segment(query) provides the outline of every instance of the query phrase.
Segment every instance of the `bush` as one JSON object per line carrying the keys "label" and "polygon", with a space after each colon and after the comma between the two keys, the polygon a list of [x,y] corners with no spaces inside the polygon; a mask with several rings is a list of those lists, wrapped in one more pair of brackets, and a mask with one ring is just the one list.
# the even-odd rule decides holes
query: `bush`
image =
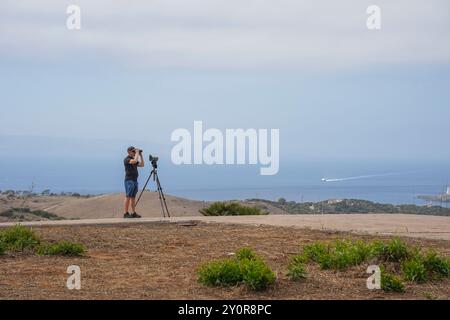
{"label": "bush", "polygon": [[261,258],[256,255],[250,248],[243,248],[238,250],[233,258],[210,262],[201,266],[197,272],[199,283],[209,286],[229,286],[236,285],[240,283],[245,283],[251,290],[262,290],[266,288],[275,281],[275,274],[264,262]]}
{"label": "bush", "polygon": [[265,215],[269,213],[264,212],[260,209],[256,207],[248,207],[236,202],[216,202],[212,204],[207,208],[199,210],[201,214],[205,216],[228,216],[249,215]]}
{"label": "bush", "polygon": [[242,277],[244,283],[252,290],[265,290],[270,285],[274,283],[276,278],[275,273],[260,259],[251,260],[245,259],[240,261]]}
{"label": "bush", "polygon": [[0,235],[0,242],[3,242],[7,249],[15,251],[22,251],[26,249],[33,249],[39,245],[40,241],[36,234],[30,229],[19,225],[13,227],[1,232]]}
{"label": "bush", "polygon": [[423,259],[423,263],[428,273],[433,277],[446,277],[450,276],[450,261],[444,257],[442,257],[438,255],[434,251],[430,251]]}
{"label": "bush", "polygon": [[240,249],[235,253],[236,260],[241,261],[245,259],[250,260],[254,260],[258,259],[258,256],[249,248],[245,247]]}
{"label": "bush", "polygon": [[427,280],[427,269],[426,269],[420,256],[407,260],[403,261],[402,264],[402,271],[404,275],[406,280],[410,281],[419,282],[423,282]]}
{"label": "bush", "polygon": [[[288,275],[292,280],[301,279],[305,276],[304,263],[313,262],[317,263],[323,269],[343,269],[352,266],[357,266],[370,259],[375,257],[384,261],[393,262],[396,266],[396,270],[400,269],[402,271],[403,279],[420,283],[432,279],[438,279],[450,276],[450,260],[431,251],[425,257],[421,252],[419,248],[409,247],[398,238],[395,238],[387,242],[376,241],[378,242],[367,243],[360,241],[338,240],[332,243],[326,244],[321,242],[317,242],[304,246],[302,254],[294,256],[288,268]],[[392,274],[382,271],[382,288],[387,291],[394,291],[403,292],[404,286],[401,280]]]}
{"label": "bush", "polygon": [[240,266],[237,260],[233,259],[226,259],[219,261],[211,262],[204,265],[198,270],[198,280],[201,284],[209,286],[229,286],[236,285],[242,281],[242,276]]}
{"label": "bush", "polygon": [[332,245],[326,245],[319,242],[305,246],[303,253],[306,261],[313,261],[318,263],[322,269],[344,269],[348,267],[358,265],[367,260],[371,255],[371,247],[360,241],[353,242],[351,241],[341,240],[336,242]]}
{"label": "bush", "polygon": [[46,212],[48,211],[38,210],[34,210],[30,212],[32,214],[40,217],[45,218],[49,220],[65,220],[65,218],[52,213]]}
{"label": "bush", "polygon": [[329,250],[328,246],[323,243],[319,242],[316,242],[310,245],[306,245],[303,249],[303,255],[305,259],[305,262],[311,261],[319,263],[321,259],[325,256],[329,254]]}
{"label": "bush", "polygon": [[400,292],[404,292],[405,290],[403,282],[396,276],[387,272],[383,269],[381,272],[381,286],[382,290],[387,291]]}
{"label": "bush", "polygon": [[294,256],[291,261],[288,267],[288,271],[287,276],[291,279],[289,280],[297,281],[305,279],[307,276],[304,265],[304,256],[299,255],[301,256]]}
{"label": "bush", "polygon": [[74,256],[80,256],[84,255],[85,251],[85,247],[81,244],[68,241],[63,241],[53,244],[45,244],[38,247],[37,254],[40,255],[53,255]]}
{"label": "bush", "polygon": [[365,261],[370,257],[371,250],[369,246],[360,241],[353,242],[351,241],[337,241],[331,253],[331,267],[335,269],[343,269],[351,266],[355,266],[360,264]]}
{"label": "bush", "polygon": [[375,242],[373,245],[373,253],[383,261],[395,262],[399,262],[406,259],[410,256],[410,252],[406,244],[402,242],[399,238],[395,238],[390,241],[386,243],[384,242]]}

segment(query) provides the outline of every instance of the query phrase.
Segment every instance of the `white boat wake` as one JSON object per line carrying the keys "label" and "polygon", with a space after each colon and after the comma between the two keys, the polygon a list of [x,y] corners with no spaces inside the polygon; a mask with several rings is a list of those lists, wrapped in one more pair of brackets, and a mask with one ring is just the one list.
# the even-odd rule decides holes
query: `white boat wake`
{"label": "white boat wake", "polygon": [[378,177],[396,175],[394,174],[399,174],[397,173],[385,173],[387,174],[382,174],[364,175],[351,177],[339,178],[322,178],[321,180],[324,182],[336,182],[354,180],[365,179]]}

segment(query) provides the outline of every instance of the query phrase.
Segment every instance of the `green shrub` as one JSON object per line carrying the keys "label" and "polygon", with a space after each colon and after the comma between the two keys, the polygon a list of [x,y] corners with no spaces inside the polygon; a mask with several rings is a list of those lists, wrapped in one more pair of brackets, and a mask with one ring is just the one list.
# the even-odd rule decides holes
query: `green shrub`
{"label": "green shrub", "polygon": [[0,242],[3,242],[6,246],[7,249],[15,251],[22,251],[26,249],[33,249],[39,245],[40,241],[37,235],[29,228],[24,227],[20,225],[16,225],[16,226],[9,228],[4,231],[0,232]]}
{"label": "green shrub", "polygon": [[325,256],[329,254],[329,249],[327,245],[323,243],[319,242],[315,242],[315,243],[308,245],[306,245],[303,249],[303,256],[306,262],[307,261],[311,261],[319,263],[320,260]]}
{"label": "green shrub", "polygon": [[65,220],[65,218],[52,213],[46,212],[48,211],[38,210],[34,210],[30,212],[32,214],[46,219],[53,220]]}
{"label": "green shrub", "polygon": [[344,269],[348,267],[358,265],[367,260],[371,255],[371,247],[360,240],[355,242],[343,240],[339,240],[330,246],[319,242],[304,247],[303,254],[306,261],[313,261],[318,263],[322,269]]}
{"label": "green shrub", "polygon": [[420,258],[421,257],[416,257],[411,259],[403,261],[401,267],[402,267],[402,271],[406,280],[421,283],[419,282],[423,282],[427,280],[427,271],[423,262]]}
{"label": "green shrub", "polygon": [[289,280],[297,281],[305,279],[307,276],[307,274],[305,270],[304,261],[304,256],[300,255],[299,256],[295,256],[292,258],[290,263],[288,267],[288,271],[287,276],[291,279]]}
{"label": "green shrub", "polygon": [[360,241],[353,242],[351,241],[336,241],[334,248],[331,251],[330,259],[331,267],[335,269],[343,269],[351,266],[355,266],[360,264],[366,260],[370,255],[370,249],[367,245]]}
{"label": "green shrub", "polygon": [[395,238],[390,241],[386,243],[387,242],[373,242],[373,253],[379,258],[384,261],[395,262],[399,262],[406,259],[410,256],[410,251],[405,243],[403,243],[399,238]]}
{"label": "green shrub", "polygon": [[211,262],[204,265],[198,270],[198,280],[201,284],[209,286],[230,286],[235,285],[242,282],[242,275],[240,265],[236,259],[223,259],[225,260]]}
{"label": "green shrub", "polygon": [[251,207],[245,206],[237,202],[215,202],[208,207],[200,210],[200,213],[205,216],[227,216],[250,215],[265,215],[269,213],[264,212],[260,209],[256,207]]}
{"label": "green shrub", "polygon": [[450,261],[444,257],[439,256],[436,252],[432,251],[430,251],[423,259],[423,263],[427,271],[430,275],[430,277],[436,278],[446,277],[450,276]]}
{"label": "green shrub", "polygon": [[304,264],[308,262],[309,261],[308,257],[304,254],[298,254],[300,255],[296,255],[291,258],[291,263]]}
{"label": "green shrub", "polygon": [[403,283],[400,279],[400,278],[394,275],[387,272],[383,269],[382,268],[381,275],[381,286],[382,290],[387,291],[400,292],[404,292],[405,288]]}
{"label": "green shrub", "polygon": [[[316,242],[304,246],[302,254],[294,256],[288,268],[288,276],[292,279],[301,279],[304,275],[304,263],[313,262],[317,263],[323,269],[341,269],[362,264],[370,259],[375,257],[383,261],[392,262],[396,264],[396,269],[401,268],[403,279],[420,283],[432,279],[438,279],[450,276],[450,260],[431,251],[425,257],[421,252],[420,248],[410,247],[397,238],[395,238],[387,242],[378,241],[370,243],[360,241],[340,240],[327,244],[320,242]],[[401,292],[405,289],[402,281],[394,275],[383,271],[382,281],[384,290],[389,291],[397,291]]]}
{"label": "green shrub", "polygon": [[229,286],[236,285],[240,283],[245,283],[251,290],[262,290],[266,288],[275,281],[275,275],[271,269],[266,265],[264,261],[249,248],[243,248],[238,250],[233,258],[225,259],[218,261],[209,262],[200,267],[197,272],[199,283],[209,286]]}
{"label": "green shrub", "polygon": [[252,290],[265,290],[270,285],[274,283],[276,278],[275,273],[260,259],[251,260],[247,259],[244,259],[240,261],[243,282]]}
{"label": "green shrub", "polygon": [[85,251],[85,247],[81,244],[68,241],[62,241],[57,243],[51,244],[44,244],[38,247],[37,254],[40,255],[53,255],[74,256],[80,256],[84,255]]}
{"label": "green shrub", "polygon": [[245,259],[250,260],[254,260],[258,259],[258,256],[249,248],[245,247],[240,249],[235,253],[236,260],[240,261]]}

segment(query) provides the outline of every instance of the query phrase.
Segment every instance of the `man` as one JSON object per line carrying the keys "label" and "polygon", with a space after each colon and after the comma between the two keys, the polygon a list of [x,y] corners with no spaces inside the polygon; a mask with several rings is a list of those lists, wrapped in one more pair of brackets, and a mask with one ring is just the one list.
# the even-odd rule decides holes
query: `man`
{"label": "man", "polygon": [[[142,217],[135,212],[135,199],[138,192],[138,167],[144,167],[144,159],[143,161],[142,151],[134,147],[130,147],[127,149],[128,155],[124,160],[125,172],[125,180],[124,184],[126,197],[124,205],[124,218],[140,218]],[[129,213],[129,208],[131,204],[132,214]]]}

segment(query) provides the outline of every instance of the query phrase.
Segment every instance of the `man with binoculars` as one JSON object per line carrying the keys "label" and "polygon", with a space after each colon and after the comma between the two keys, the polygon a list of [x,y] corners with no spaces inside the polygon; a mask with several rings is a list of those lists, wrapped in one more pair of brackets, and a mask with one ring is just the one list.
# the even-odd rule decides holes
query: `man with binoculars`
{"label": "man with binoculars", "polygon": [[[125,192],[126,198],[124,204],[124,218],[140,218],[142,217],[135,212],[136,203],[135,199],[138,192],[138,167],[144,167],[144,159],[142,155],[143,151],[134,147],[130,147],[127,149],[128,155],[124,158],[125,174],[125,182],[124,180]],[[131,204],[132,214],[129,213],[129,208]]]}

